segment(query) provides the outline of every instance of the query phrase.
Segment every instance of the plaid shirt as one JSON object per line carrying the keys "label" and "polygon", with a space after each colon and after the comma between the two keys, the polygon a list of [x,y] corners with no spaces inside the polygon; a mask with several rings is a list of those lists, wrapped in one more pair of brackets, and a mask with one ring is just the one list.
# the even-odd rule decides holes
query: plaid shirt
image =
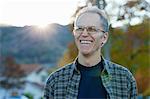
{"label": "plaid shirt", "polygon": [[[103,62],[104,68],[101,74],[102,82],[108,94],[107,97],[107,99],[136,99],[137,97],[137,93],[136,82],[134,78],[130,72],[129,71],[129,70],[124,67],[117,64],[111,62],[107,60],[103,59],[104,60]],[[76,66],[76,61],[74,61],[74,62],[70,64],[63,67],[50,75],[47,81],[44,92],[44,99],[77,99],[79,86],[81,76],[79,71]]]}

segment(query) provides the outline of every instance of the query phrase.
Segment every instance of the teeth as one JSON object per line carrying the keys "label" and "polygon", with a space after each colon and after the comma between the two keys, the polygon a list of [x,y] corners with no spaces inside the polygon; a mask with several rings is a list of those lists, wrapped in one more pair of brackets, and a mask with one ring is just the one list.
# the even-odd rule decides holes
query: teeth
{"label": "teeth", "polygon": [[90,44],[91,42],[92,41],[84,40],[79,41],[82,43],[80,44]]}

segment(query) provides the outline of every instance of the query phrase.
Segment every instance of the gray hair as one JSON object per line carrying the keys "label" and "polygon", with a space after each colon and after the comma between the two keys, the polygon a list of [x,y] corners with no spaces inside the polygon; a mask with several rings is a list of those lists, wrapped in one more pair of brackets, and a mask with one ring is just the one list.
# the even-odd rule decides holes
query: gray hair
{"label": "gray hair", "polygon": [[104,11],[99,9],[99,8],[95,6],[90,6],[92,7],[86,7],[81,9],[76,15],[74,23],[74,26],[76,26],[76,23],[78,18],[81,14],[89,12],[93,13],[97,13],[100,17],[101,21],[100,21],[103,28],[105,32],[108,32],[109,30],[109,20],[107,15]]}

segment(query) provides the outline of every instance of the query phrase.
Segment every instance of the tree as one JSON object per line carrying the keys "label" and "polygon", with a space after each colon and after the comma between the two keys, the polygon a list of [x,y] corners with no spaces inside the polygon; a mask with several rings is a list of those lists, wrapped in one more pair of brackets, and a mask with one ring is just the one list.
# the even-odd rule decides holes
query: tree
{"label": "tree", "polygon": [[[86,0],[86,5],[84,6],[88,6],[90,2],[94,7],[94,5],[101,9],[106,11],[110,18],[110,22],[113,26],[113,23],[120,22],[124,23],[126,25],[132,25],[131,21],[135,20],[139,20],[143,21],[146,17],[146,19],[150,17],[149,15],[150,13],[150,7],[149,3],[145,0],[129,0],[123,1],[119,3],[118,2],[117,0],[116,1],[112,0],[108,2],[107,2],[104,0]],[[114,22],[114,18],[116,19]],[[115,11],[112,11],[113,10]]]}
{"label": "tree", "polygon": [[124,30],[118,29],[113,29],[113,31],[111,31],[111,44],[112,46],[110,50],[111,50],[111,59],[115,62],[119,62],[119,64],[120,64],[127,67],[127,68],[131,70],[131,71],[134,75],[137,81],[138,89],[139,93],[144,93],[142,94],[146,95],[150,94],[150,93],[144,94],[146,91],[150,89],[150,71],[150,67],[149,44],[149,36],[150,38],[149,32],[150,34],[149,27],[149,20],[145,20],[142,24],[130,27],[129,27],[127,32],[122,31]]}
{"label": "tree", "polygon": [[58,62],[58,66],[63,66],[69,63],[75,61],[73,60],[77,57],[78,51],[76,45],[75,47],[75,42],[70,42],[72,43],[68,44],[68,51],[67,49],[63,56],[64,57],[60,58],[60,60]]}
{"label": "tree", "polygon": [[119,2],[116,0],[109,0],[107,3],[106,0],[85,0],[85,5],[80,6],[79,4],[77,8],[77,9],[71,18],[72,18],[71,22],[70,23],[71,31],[72,29],[73,21],[75,17],[79,10],[87,6],[96,6],[101,9],[105,11],[108,15],[110,19],[110,23],[111,27],[116,27],[115,25],[116,23],[120,23],[125,26],[128,27],[131,25],[133,25],[141,23],[146,19],[148,19],[150,14],[150,5],[148,1],[146,0],[137,0],[131,1],[133,0],[128,0],[120,2]]}
{"label": "tree", "polygon": [[4,65],[4,70],[2,74],[2,75],[5,79],[2,81],[1,82],[2,86],[6,88],[11,88],[15,86],[18,87],[20,87],[20,82],[21,84],[20,78],[24,76],[25,75],[23,70],[22,70],[18,64],[17,65],[13,57],[9,56],[5,58]]}

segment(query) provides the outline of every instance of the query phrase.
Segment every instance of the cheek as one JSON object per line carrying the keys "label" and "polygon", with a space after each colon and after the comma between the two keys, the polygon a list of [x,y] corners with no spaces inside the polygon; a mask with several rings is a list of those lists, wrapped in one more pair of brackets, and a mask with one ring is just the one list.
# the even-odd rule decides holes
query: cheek
{"label": "cheek", "polygon": [[101,37],[97,37],[95,40],[96,45],[100,45],[102,42],[102,41]]}
{"label": "cheek", "polygon": [[77,47],[78,47],[78,46],[80,42],[78,38],[76,37],[74,37],[74,40]]}
{"label": "cheek", "polygon": [[78,37],[74,36],[75,43],[76,42],[78,41]]}

